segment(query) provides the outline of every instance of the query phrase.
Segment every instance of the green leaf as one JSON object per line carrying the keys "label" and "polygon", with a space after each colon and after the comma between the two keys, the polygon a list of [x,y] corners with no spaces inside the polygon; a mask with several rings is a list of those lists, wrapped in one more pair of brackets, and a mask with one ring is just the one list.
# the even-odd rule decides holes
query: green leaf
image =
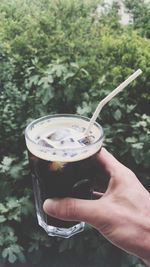
{"label": "green leaf", "polygon": [[58,64],[52,64],[52,68],[51,72],[48,73],[55,73],[58,78],[59,78],[63,75],[62,74],[66,72],[67,70],[65,66],[66,65]]}
{"label": "green leaf", "polygon": [[137,138],[133,136],[134,137],[128,137],[124,140],[128,143],[135,143],[139,140]]}
{"label": "green leaf", "polygon": [[2,257],[5,258],[9,255],[9,251],[8,248],[5,248],[2,252]]}
{"label": "green leaf", "polygon": [[73,76],[76,74],[72,72],[68,72],[64,77],[63,79],[66,80],[73,77]]}
{"label": "green leaf", "polygon": [[54,80],[52,75],[48,75],[48,77],[47,78],[49,83],[53,83]]}
{"label": "green leaf", "polygon": [[135,109],[136,105],[134,105],[130,104],[132,105],[127,105],[127,109],[126,112],[129,113],[133,111]]}
{"label": "green leaf", "polygon": [[79,65],[75,62],[71,62],[70,65],[75,68],[79,69]]}
{"label": "green leaf", "polygon": [[6,221],[6,219],[4,215],[0,215],[0,223],[2,223]]}
{"label": "green leaf", "polygon": [[143,149],[144,144],[142,143],[134,143],[136,144],[132,144],[132,147],[139,150]]}
{"label": "green leaf", "polygon": [[118,121],[121,119],[122,115],[121,111],[118,109],[114,112],[113,116],[117,122]]}
{"label": "green leaf", "polygon": [[6,166],[10,166],[13,160],[12,158],[5,156],[7,157],[4,157],[3,161],[2,159],[2,164]]}
{"label": "green leaf", "polygon": [[34,75],[29,78],[29,83],[28,81],[29,86],[36,85],[38,84],[39,79],[39,75]]}
{"label": "green leaf", "polygon": [[26,261],[26,259],[23,253],[20,251],[18,255],[19,260],[23,263],[27,262]]}
{"label": "green leaf", "polygon": [[14,263],[17,259],[17,256],[23,263],[25,260],[25,259],[24,255],[22,251],[23,251],[23,248],[20,246],[16,244],[13,244],[3,250],[2,253],[2,257],[4,258],[8,258],[8,260],[10,263]]}
{"label": "green leaf", "polygon": [[89,75],[88,71],[83,68],[82,67],[80,71],[86,75],[86,76],[90,76]]}
{"label": "green leaf", "polygon": [[6,205],[9,209],[13,209],[19,207],[20,205],[18,200],[16,199],[18,198],[13,197],[9,197],[8,202],[7,201]]}
{"label": "green leaf", "polygon": [[18,163],[19,164],[12,165],[9,172],[10,172],[11,177],[15,179],[21,179],[22,177],[22,168],[23,170],[22,164]]}
{"label": "green leaf", "polygon": [[8,211],[8,207],[7,209],[4,204],[0,203],[0,213],[6,213]]}
{"label": "green leaf", "polygon": [[17,259],[17,257],[14,253],[10,251],[9,254],[8,259],[10,263],[14,263]]}
{"label": "green leaf", "polygon": [[31,243],[28,249],[28,252],[31,252],[39,250],[39,244],[37,243]]}
{"label": "green leaf", "polygon": [[48,76],[43,77],[39,80],[38,85],[42,85],[43,88],[47,88],[49,85],[49,84],[53,83],[53,79],[52,75],[48,75]]}
{"label": "green leaf", "polygon": [[10,263],[14,263],[15,262],[17,258],[15,254],[13,252],[13,248],[12,250],[13,246],[12,246],[5,248],[2,253],[2,256],[3,258],[7,258],[7,256]]}
{"label": "green leaf", "polygon": [[9,212],[9,213],[7,217],[8,220],[10,221],[15,220],[13,221],[21,222],[21,207],[19,208]]}
{"label": "green leaf", "polygon": [[7,157],[7,156],[3,158],[2,163],[1,165],[0,163],[0,168],[2,172],[7,172],[9,170],[12,163],[14,159],[10,157]]}
{"label": "green leaf", "polygon": [[43,105],[46,105],[54,96],[54,92],[51,90],[54,89],[49,86],[48,88],[45,88],[44,93],[45,91],[44,95],[43,95],[41,100],[42,100]]}
{"label": "green leaf", "polygon": [[78,106],[77,109],[77,113],[81,115],[85,115],[89,114],[92,110],[91,104],[90,106],[88,103],[84,102],[83,101],[82,106]]}

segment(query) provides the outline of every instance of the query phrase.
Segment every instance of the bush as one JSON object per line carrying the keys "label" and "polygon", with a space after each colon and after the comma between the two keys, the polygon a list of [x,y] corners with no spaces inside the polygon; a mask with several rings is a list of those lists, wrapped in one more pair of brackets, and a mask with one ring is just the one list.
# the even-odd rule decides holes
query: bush
{"label": "bush", "polygon": [[[0,244],[1,260],[3,264],[8,261],[12,263],[18,261],[43,262],[47,254],[64,255],[68,252],[80,262],[82,267],[87,264],[87,260],[97,267],[100,261],[102,266],[106,264],[117,266],[140,266],[138,260],[125,254],[105,241],[98,233],[88,227],[85,232],[68,240],[62,240],[58,238],[49,238],[36,224],[33,197],[24,138],[24,128],[32,120],[42,115],[57,113],[75,113],[90,116],[100,99],[104,97],[128,76],[138,68],[143,69],[143,74],[104,108],[99,119],[104,128],[106,137],[105,144],[118,158],[135,171],[143,184],[148,188],[149,180],[149,130],[150,118],[148,113],[149,95],[150,48],[149,41],[138,34],[131,25],[126,27],[120,25],[116,7],[109,10],[103,14],[96,11],[97,3],[92,1],[65,0],[57,1],[44,0],[30,1],[17,0],[13,1],[9,0],[6,2],[2,0],[0,8],[1,19],[0,24],[0,70],[1,74],[0,79],[1,95],[0,93],[1,156],[0,172],[2,178],[0,182],[0,214],[1,231]],[[114,258],[109,263],[109,257],[113,251]]]}
{"label": "bush", "polygon": [[133,29],[137,29],[140,35],[144,36],[142,37],[150,38],[150,3],[143,0],[133,0],[132,2],[128,0],[124,0],[124,2],[128,12],[132,17],[133,21],[133,25],[131,25],[135,28]]}

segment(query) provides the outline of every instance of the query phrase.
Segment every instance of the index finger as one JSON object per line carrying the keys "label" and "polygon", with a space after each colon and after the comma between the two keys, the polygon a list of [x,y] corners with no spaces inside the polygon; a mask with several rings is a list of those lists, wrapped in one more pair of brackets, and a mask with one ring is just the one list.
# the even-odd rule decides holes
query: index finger
{"label": "index finger", "polygon": [[98,160],[99,160],[101,164],[108,173],[110,176],[114,176],[113,175],[118,169],[118,168],[122,167],[122,164],[110,153],[109,153],[103,146],[98,155]]}

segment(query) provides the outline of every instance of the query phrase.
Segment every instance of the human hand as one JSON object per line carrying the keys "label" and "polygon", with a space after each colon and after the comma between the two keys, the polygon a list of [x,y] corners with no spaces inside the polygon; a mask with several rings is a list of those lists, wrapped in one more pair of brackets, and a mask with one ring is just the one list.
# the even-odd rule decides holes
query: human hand
{"label": "human hand", "polygon": [[117,246],[130,253],[138,256],[143,259],[145,263],[150,264],[150,194],[141,184],[133,172],[114,158],[106,149],[102,148],[98,156],[98,160],[110,177],[108,188],[101,198],[97,200],[87,200],[71,198],[57,199],[49,199],[44,202],[44,211],[51,216],[65,220],[70,220],[83,221],[90,224],[97,229],[98,229],[101,234],[111,242]]}

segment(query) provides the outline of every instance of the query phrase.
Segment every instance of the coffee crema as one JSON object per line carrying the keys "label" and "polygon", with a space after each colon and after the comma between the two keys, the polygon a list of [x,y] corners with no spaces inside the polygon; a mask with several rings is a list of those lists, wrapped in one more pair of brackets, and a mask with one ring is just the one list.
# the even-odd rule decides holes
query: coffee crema
{"label": "coffee crema", "polygon": [[60,114],[60,117],[55,116],[46,120],[41,120],[39,119],[35,121],[28,126],[26,131],[27,135],[26,143],[29,151],[36,156],[40,158],[45,160],[60,161],[68,162],[77,161],[88,157],[97,152],[102,143],[103,139],[103,131],[99,124],[95,123],[92,128],[88,136],[84,136],[84,132],[88,125],[89,121],[85,118],[80,117],[76,116],[72,117],[66,117]]}

